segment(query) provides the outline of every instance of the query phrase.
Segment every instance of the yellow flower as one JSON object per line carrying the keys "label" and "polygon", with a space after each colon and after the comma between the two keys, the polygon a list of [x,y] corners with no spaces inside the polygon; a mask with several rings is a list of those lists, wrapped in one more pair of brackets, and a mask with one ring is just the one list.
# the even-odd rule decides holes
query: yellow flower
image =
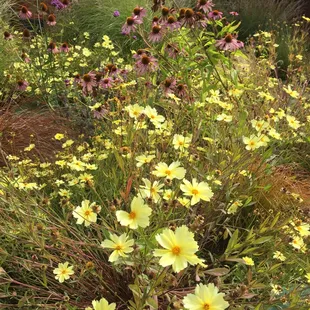
{"label": "yellow flower", "polygon": [[97,300],[92,301],[92,305],[94,310],[115,310],[116,306],[115,302],[109,305],[107,300],[105,298],[101,298],[98,302]]}
{"label": "yellow flower", "polygon": [[243,260],[245,264],[250,266],[254,266],[254,262],[252,258],[246,256],[241,258],[243,259]]}
{"label": "yellow flower", "polygon": [[299,250],[304,250],[305,245],[303,239],[299,236],[295,236],[290,244],[291,245],[295,248]]}
{"label": "yellow flower", "polygon": [[143,112],[144,114],[144,107],[137,105],[139,104],[136,104],[132,105],[128,105],[125,109],[129,114],[130,117],[133,118],[137,119]]}
{"label": "yellow flower", "polygon": [[284,91],[292,97],[296,99],[300,96],[298,92],[294,90],[293,91],[291,87],[289,84],[287,88],[285,87],[283,87]]}
{"label": "yellow flower", "polygon": [[183,184],[180,185],[180,189],[183,191],[185,196],[192,196],[191,200],[191,204],[192,206],[196,204],[201,200],[208,201],[212,198],[214,194],[209,186],[206,182],[202,182],[198,183],[196,179],[194,178],[191,184],[187,179],[183,180]]}
{"label": "yellow flower", "polygon": [[248,139],[248,137],[243,137],[243,143],[246,144],[246,149],[252,151],[260,147],[261,145],[259,139],[255,135],[251,135]]}
{"label": "yellow flower", "polygon": [[230,115],[228,115],[224,113],[217,115],[217,121],[231,122],[232,120],[232,116]]}
{"label": "yellow flower", "polygon": [[109,257],[109,262],[113,262],[117,261],[120,257],[128,257],[127,253],[131,253],[134,249],[133,248],[134,240],[132,239],[126,240],[129,238],[125,233],[118,237],[116,234],[110,234],[110,239],[112,240],[104,240],[100,245],[104,248],[112,249],[114,250],[110,256]]}
{"label": "yellow flower", "polygon": [[273,258],[277,259],[281,261],[285,261],[286,259],[286,258],[280,251],[276,251],[272,254],[274,254],[273,257]]}
{"label": "yellow flower", "polygon": [[24,152],[25,151],[29,152],[30,151],[34,148],[35,148],[35,144],[30,144],[29,146],[24,148]]}
{"label": "yellow flower", "polygon": [[305,277],[306,277],[308,283],[310,283],[310,273],[307,273]]}
{"label": "yellow flower", "polygon": [[219,293],[217,288],[212,282],[207,285],[200,284],[196,286],[194,294],[189,294],[183,298],[183,302],[185,309],[192,310],[223,310],[229,307],[229,303],[224,300],[225,293]]}
{"label": "yellow flower", "polygon": [[190,145],[192,138],[192,136],[186,137],[182,135],[176,134],[175,134],[173,138],[173,142],[172,142],[175,149],[180,149],[182,152],[186,147],[187,149]]}
{"label": "yellow flower", "polygon": [[159,193],[163,192],[161,188],[165,185],[159,183],[158,181],[154,181],[153,185],[148,179],[143,178],[142,181],[144,182],[145,186],[141,186],[140,188],[141,190],[141,194],[142,198],[149,198],[153,199],[155,203],[159,201],[160,197]]}
{"label": "yellow flower", "polygon": [[150,106],[147,106],[144,111],[144,112],[149,118],[151,122],[155,125],[158,123],[161,123],[165,121],[165,117],[161,115],[158,114],[155,108],[151,108]]}
{"label": "yellow flower", "polygon": [[69,263],[67,262],[63,263],[59,263],[57,268],[54,269],[53,272],[56,276],[55,277],[56,280],[59,280],[60,283],[62,283],[70,278],[70,276],[74,274],[73,267],[74,266],[69,266]]}
{"label": "yellow flower", "polygon": [[143,154],[136,157],[137,164],[136,165],[137,167],[141,167],[143,165],[147,163],[150,163],[155,157],[155,155],[145,155]]}
{"label": "yellow flower", "polygon": [[83,200],[81,204],[81,208],[80,206],[74,209],[76,210],[73,211],[73,215],[77,220],[77,224],[83,224],[87,227],[92,223],[96,223],[97,219],[97,214],[94,212],[92,207],[95,206],[96,203],[94,201],[91,205],[89,200]]}
{"label": "yellow flower", "polygon": [[155,167],[156,170],[151,173],[158,177],[165,177],[172,180],[172,179],[176,178],[180,180],[184,178],[186,171],[183,167],[180,167],[180,162],[172,162],[169,166],[165,163],[159,162]]}
{"label": "yellow flower", "polygon": [[301,125],[299,121],[297,120],[296,119],[294,116],[287,115],[286,118],[289,126],[294,129],[299,129],[297,128],[301,127]]}
{"label": "yellow flower", "polygon": [[64,138],[64,134],[58,133],[56,134],[55,134],[54,138],[57,140],[62,140]]}
{"label": "yellow flower", "polygon": [[144,204],[144,200],[140,197],[134,197],[131,203],[131,211],[130,213],[123,211],[116,211],[116,215],[117,219],[123,227],[124,226],[130,226],[128,227],[132,229],[136,229],[139,227],[147,227],[149,224],[149,217],[152,213],[152,209],[146,205]]}
{"label": "yellow flower", "polygon": [[183,225],[183,226],[176,228],[175,232],[169,229],[165,229],[162,233],[155,236],[157,242],[165,249],[155,249],[153,255],[156,257],[161,257],[159,264],[164,267],[172,265],[173,271],[179,272],[187,267],[189,262],[190,265],[203,264],[202,260],[197,257],[195,253],[198,251],[198,245],[194,238],[194,234],[187,229],[189,228]]}
{"label": "yellow flower", "polygon": [[300,224],[295,226],[294,224],[295,231],[296,229],[301,237],[308,236],[310,235],[310,225],[306,223],[302,223]]}

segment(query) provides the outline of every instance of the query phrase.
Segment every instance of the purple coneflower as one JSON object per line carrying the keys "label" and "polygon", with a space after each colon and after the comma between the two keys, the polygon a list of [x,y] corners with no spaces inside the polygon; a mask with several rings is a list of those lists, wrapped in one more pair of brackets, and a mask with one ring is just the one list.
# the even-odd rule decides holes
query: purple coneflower
{"label": "purple coneflower", "polygon": [[143,54],[148,54],[148,52],[144,49],[138,49],[136,53],[134,55],[133,53],[133,58],[137,60],[140,59]]}
{"label": "purple coneflower", "polygon": [[170,29],[170,30],[174,30],[180,28],[181,25],[179,21],[177,21],[175,17],[171,15],[167,18],[165,25],[164,23],[164,27],[166,27]]}
{"label": "purple coneflower", "polygon": [[165,49],[165,50],[171,58],[175,59],[179,53],[179,51],[175,46],[171,44],[167,44],[166,48]]}
{"label": "purple coneflower", "polygon": [[240,14],[238,12],[232,11],[228,13],[233,16],[237,16]]}
{"label": "purple coneflower", "polygon": [[54,14],[50,14],[47,19],[47,25],[51,26],[55,26],[56,24],[56,18]]}
{"label": "purple coneflower", "polygon": [[13,38],[12,33],[11,35],[8,31],[4,31],[4,39],[7,40],[11,40]]}
{"label": "purple coneflower", "polygon": [[184,15],[183,20],[184,18],[184,23],[189,26],[193,26],[196,20],[195,17],[195,12],[190,8],[186,8],[188,9],[185,9]]}
{"label": "purple coneflower", "polygon": [[104,117],[103,116],[109,113],[109,110],[101,106],[93,110],[93,114],[94,118],[100,119]]}
{"label": "purple coneflower", "polygon": [[17,90],[21,91],[25,91],[28,86],[29,85],[27,81],[23,80],[18,80],[17,83]]}
{"label": "purple coneflower", "polygon": [[244,43],[242,41],[238,40],[237,39],[237,43],[239,48],[243,48],[244,47]]}
{"label": "purple coneflower", "polygon": [[223,13],[217,10],[214,10],[210,12],[209,11],[208,16],[209,18],[215,20],[222,19]]}
{"label": "purple coneflower", "polygon": [[70,80],[69,79],[65,79],[64,82],[66,87],[68,87],[70,84]]}
{"label": "purple coneflower", "polygon": [[60,51],[66,53],[68,53],[70,51],[68,43],[64,42],[60,47]]}
{"label": "purple coneflower", "polygon": [[66,6],[64,3],[59,0],[51,0],[51,5],[55,6],[58,10],[64,9]]}
{"label": "purple coneflower", "polygon": [[93,88],[94,87],[96,86],[95,75],[96,74],[89,72],[91,73],[84,74],[81,81],[82,85],[83,91],[84,94],[89,93],[91,93]]}
{"label": "purple coneflower", "polygon": [[47,13],[48,11],[48,7],[43,1],[42,3],[41,1],[40,6],[41,11]]}
{"label": "purple coneflower", "polygon": [[62,3],[65,9],[70,3],[70,0],[62,0]]}
{"label": "purple coneflower", "polygon": [[159,17],[155,16],[154,16],[152,20],[152,26],[157,25],[161,22],[160,21]]}
{"label": "purple coneflower", "polygon": [[177,85],[176,88],[175,92],[177,96],[181,98],[186,96],[187,85],[181,83]]}
{"label": "purple coneflower", "polygon": [[23,39],[24,39],[28,40],[31,36],[31,34],[29,30],[25,28],[22,33],[23,35]]}
{"label": "purple coneflower", "polygon": [[21,57],[25,63],[29,63],[30,61],[30,59],[26,53],[22,53]]}
{"label": "purple coneflower", "polygon": [[102,79],[100,83],[100,86],[105,89],[112,88],[113,84],[112,86],[113,79],[111,77],[107,77],[107,78]]}
{"label": "purple coneflower", "polygon": [[120,12],[117,10],[116,9],[113,13],[114,18],[115,17],[119,17],[120,16]]}
{"label": "purple coneflower", "polygon": [[109,76],[113,76],[116,77],[119,71],[117,67],[113,64],[108,64],[107,66],[106,64],[105,70],[106,74],[107,72]]}
{"label": "purple coneflower", "polygon": [[79,85],[81,82],[81,78],[80,74],[76,74],[74,77],[74,83],[75,85]]}
{"label": "purple coneflower", "polygon": [[[217,41],[215,45],[217,47],[225,51],[234,51],[240,48],[241,46],[241,45],[231,34],[227,34],[223,39]],[[240,42],[242,43],[241,40]]]}
{"label": "purple coneflower", "polygon": [[57,48],[55,43],[54,42],[50,42],[48,45],[48,52],[53,52],[51,53],[55,54],[59,52],[59,49]]}
{"label": "purple coneflower", "polygon": [[164,92],[164,93],[167,98],[169,94],[174,92],[176,84],[176,80],[172,78],[166,78],[164,82],[163,81],[162,85]]}
{"label": "purple coneflower", "polygon": [[198,0],[197,5],[198,6],[196,6],[198,10],[203,10],[205,14],[206,13],[211,11],[213,6],[214,6],[213,2],[210,0]]}
{"label": "purple coneflower", "polygon": [[143,54],[139,60],[137,61],[135,65],[137,73],[140,75],[142,75],[146,73],[154,71],[158,66],[157,60],[155,57],[146,55],[147,54]]}
{"label": "purple coneflower", "polygon": [[19,17],[22,19],[28,19],[32,17],[32,12],[28,10],[29,9],[25,6],[22,6],[20,11],[19,13]]}
{"label": "purple coneflower", "polygon": [[167,7],[163,6],[161,10],[161,13],[162,15],[160,20],[162,21],[166,21],[170,13],[170,9]]}
{"label": "purple coneflower", "polygon": [[152,42],[159,42],[162,38],[163,34],[162,27],[160,25],[156,25],[152,27],[152,30],[150,34],[149,35],[149,40]]}
{"label": "purple coneflower", "polygon": [[146,9],[142,7],[136,7],[135,9],[134,7],[133,13],[133,17],[135,17],[140,20],[142,21],[144,19],[142,18],[146,16]]}
{"label": "purple coneflower", "polygon": [[123,25],[122,30],[122,34],[126,35],[130,34],[131,31],[135,31],[136,29],[136,25],[141,24],[142,22],[142,20],[141,20],[136,17],[129,17],[126,19],[126,23]]}
{"label": "purple coneflower", "polygon": [[199,25],[203,28],[206,28],[207,26],[207,21],[208,21],[206,17],[203,13],[199,12],[195,12],[195,16],[198,24]]}

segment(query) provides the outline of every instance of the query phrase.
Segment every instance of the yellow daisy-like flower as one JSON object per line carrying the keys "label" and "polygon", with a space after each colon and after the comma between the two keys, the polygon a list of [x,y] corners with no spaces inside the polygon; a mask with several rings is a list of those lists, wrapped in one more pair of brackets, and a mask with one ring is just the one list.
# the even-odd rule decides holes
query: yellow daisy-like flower
{"label": "yellow daisy-like flower", "polygon": [[301,127],[301,125],[299,121],[293,116],[287,115],[286,118],[289,126],[294,129],[299,129],[297,128]]}
{"label": "yellow daisy-like flower", "polygon": [[115,310],[116,306],[116,304],[115,303],[109,304],[107,300],[105,298],[101,298],[98,302],[97,300],[92,301],[92,305],[94,310]]}
{"label": "yellow daisy-like flower", "polygon": [[286,259],[286,258],[283,253],[280,252],[280,251],[276,251],[272,254],[274,254],[273,257],[275,259],[277,259],[281,261],[285,261]]}
{"label": "yellow daisy-like flower", "polygon": [[142,181],[143,181],[145,185],[140,187],[141,192],[141,196],[144,198],[149,198],[153,199],[156,204],[158,202],[160,198],[160,194],[162,191],[162,189],[161,189],[164,185],[165,184],[161,184],[157,181],[154,181],[153,184],[147,179],[143,178]]}
{"label": "yellow daisy-like flower", "polygon": [[56,133],[54,137],[56,140],[60,140],[64,139],[64,134],[58,133],[57,134]]}
{"label": "yellow daisy-like flower", "polygon": [[192,140],[192,136],[185,137],[185,136],[177,134],[175,134],[173,138],[173,142],[172,142],[175,149],[180,149],[182,151],[190,146],[191,140]]}
{"label": "yellow daisy-like flower", "polygon": [[180,180],[183,179],[186,173],[186,170],[182,167],[180,167],[180,162],[176,161],[178,162],[172,162],[169,166],[165,163],[159,162],[155,167],[156,170],[151,173],[158,177],[165,177],[172,180],[173,179],[175,178]]}
{"label": "yellow daisy-like flower", "polygon": [[198,251],[198,245],[194,238],[194,234],[187,229],[189,228],[184,225],[177,228],[174,233],[171,229],[165,229],[162,233],[155,236],[157,242],[165,249],[155,249],[153,255],[156,257],[161,257],[159,264],[164,267],[172,265],[173,271],[178,272],[186,268],[188,264],[193,265],[199,264],[203,265],[203,261],[197,257],[195,253]]}
{"label": "yellow daisy-like flower", "polygon": [[183,191],[185,196],[192,196],[191,201],[191,206],[195,205],[196,204],[201,200],[208,201],[212,198],[214,194],[209,186],[206,182],[202,182],[198,183],[196,179],[194,178],[191,183],[187,180],[183,180],[183,184],[180,185],[180,189]]}
{"label": "yellow daisy-like flower", "polygon": [[243,259],[243,260],[246,265],[250,266],[254,266],[254,262],[252,258],[246,256],[241,258]]}
{"label": "yellow daisy-like flower", "polygon": [[73,215],[77,220],[77,224],[83,224],[87,227],[92,223],[96,223],[97,219],[97,214],[94,212],[93,207],[94,206],[97,204],[94,202],[90,204],[90,201],[88,200],[83,200],[81,204],[81,206],[79,206],[73,211]]}
{"label": "yellow daisy-like flower", "polygon": [[56,275],[55,278],[57,280],[61,283],[62,283],[70,278],[70,276],[74,274],[73,267],[74,266],[69,266],[69,263],[67,262],[63,263],[59,263],[58,265],[58,268],[55,268],[53,271],[54,274]]}
{"label": "yellow daisy-like flower", "polygon": [[140,197],[134,197],[131,203],[131,211],[130,213],[123,211],[116,211],[116,215],[117,219],[123,227],[124,226],[129,226],[129,228],[133,229],[137,229],[139,226],[144,228],[148,226],[149,224],[149,217],[152,213],[152,209],[146,205],[144,204],[144,200]]}
{"label": "yellow daisy-like flower", "polygon": [[110,234],[110,239],[112,240],[105,240],[101,243],[101,247],[105,248],[112,249],[114,250],[110,256],[109,257],[109,262],[113,262],[117,261],[120,257],[124,258],[128,256],[127,253],[131,253],[134,249],[133,248],[134,240],[129,238],[126,234],[127,233],[125,233],[120,236],[118,236],[115,234]]}
{"label": "yellow daisy-like flower", "polygon": [[218,289],[212,282],[207,285],[200,284],[196,286],[194,294],[189,294],[185,296],[183,300],[184,308],[190,310],[223,310],[229,307],[229,303],[224,300],[225,293],[219,293]]}
{"label": "yellow daisy-like flower", "polygon": [[250,151],[252,151],[260,147],[261,145],[260,140],[259,142],[259,138],[254,135],[249,136],[251,137],[243,137],[243,143],[246,144],[246,149]]}
{"label": "yellow daisy-like flower", "polygon": [[308,273],[307,273],[305,277],[306,277],[308,283],[310,283],[310,272]]}
{"label": "yellow daisy-like flower", "polygon": [[145,155],[143,154],[136,157],[137,164],[136,165],[137,167],[141,167],[143,165],[147,163],[150,163],[155,157],[155,155]]}

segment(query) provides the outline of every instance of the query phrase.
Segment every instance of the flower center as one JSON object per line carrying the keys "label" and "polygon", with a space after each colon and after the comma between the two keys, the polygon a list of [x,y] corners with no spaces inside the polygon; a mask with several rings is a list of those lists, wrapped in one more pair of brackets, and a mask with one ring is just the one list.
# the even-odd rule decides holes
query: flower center
{"label": "flower center", "polygon": [[231,43],[233,38],[232,39],[232,35],[229,34],[225,36],[225,42],[227,43]]}
{"label": "flower center", "polygon": [[55,22],[56,21],[56,17],[52,14],[48,16],[48,21],[51,22]]}
{"label": "flower center", "polygon": [[30,33],[28,29],[24,29],[23,33],[23,37],[27,38],[30,37]]}
{"label": "flower center", "polygon": [[16,83],[20,86],[23,86],[24,84],[25,83],[21,80],[20,80]]}
{"label": "flower center", "polygon": [[117,245],[115,248],[115,250],[121,250],[122,248],[122,246],[121,245]]}
{"label": "flower center", "polygon": [[88,217],[90,215],[91,211],[90,210],[86,210],[88,211],[85,211],[85,217]]}
{"label": "flower center", "polygon": [[194,11],[191,9],[187,9],[185,12],[185,17],[188,18],[192,18],[194,14]]}
{"label": "flower center", "polygon": [[147,65],[150,63],[150,58],[148,56],[144,55],[144,57],[143,55],[141,60],[142,64]]}
{"label": "flower center", "polygon": [[165,81],[165,85],[164,83],[165,87],[169,88],[170,87],[172,83],[171,80],[167,79]]}
{"label": "flower center", "polygon": [[176,246],[172,248],[172,252],[173,254],[178,256],[180,254],[181,250],[179,246]]}
{"label": "flower center", "polygon": [[169,13],[169,8],[167,7],[163,7],[162,10],[162,14],[163,16],[167,16]]}
{"label": "flower center", "polygon": [[219,11],[217,10],[215,10],[211,13],[215,16],[219,15]]}
{"label": "flower center", "polygon": [[132,17],[128,17],[126,21],[128,26],[132,26],[134,23],[134,19]]}
{"label": "flower center", "polygon": [[208,304],[204,304],[203,309],[205,310],[209,310],[210,309],[210,305]]}
{"label": "flower center", "polygon": [[84,74],[83,79],[86,83],[92,82],[91,81],[91,76],[88,74]]}
{"label": "flower center", "polygon": [[6,31],[5,30],[4,35],[7,39],[10,35],[10,33]]}
{"label": "flower center", "polygon": [[158,18],[157,16],[153,17],[153,21],[152,19],[153,23],[157,23],[159,21],[159,17]]}
{"label": "flower center", "polygon": [[52,50],[55,49],[56,46],[55,43],[51,42],[50,44],[49,42],[48,48]]}
{"label": "flower center", "polygon": [[153,26],[152,29],[152,33],[154,34],[158,34],[160,32],[161,28],[162,27],[155,25],[157,26]]}
{"label": "flower center", "polygon": [[62,46],[64,48],[68,48],[68,44],[67,43],[63,43]]}
{"label": "flower center", "polygon": [[25,6],[22,6],[21,11],[22,13],[27,14],[28,10]]}
{"label": "flower center", "polygon": [[193,189],[192,192],[193,195],[197,195],[199,193],[197,189]]}
{"label": "flower center", "polygon": [[66,271],[65,269],[61,271],[61,275],[62,273],[63,275],[67,273],[67,269]]}
{"label": "flower center", "polygon": [[141,13],[141,9],[138,7],[136,7],[133,11],[135,15],[139,15]]}
{"label": "flower center", "polygon": [[166,170],[165,173],[165,174],[170,175],[171,175],[171,171],[170,170]]}
{"label": "flower center", "polygon": [[135,219],[136,217],[136,213],[132,211],[132,212],[129,213],[129,218],[131,219]]}
{"label": "flower center", "polygon": [[208,2],[205,0],[200,0],[200,5],[202,5],[202,6],[206,4]]}
{"label": "flower center", "polygon": [[172,24],[176,22],[176,20],[173,16],[169,16],[167,22],[170,24]]}

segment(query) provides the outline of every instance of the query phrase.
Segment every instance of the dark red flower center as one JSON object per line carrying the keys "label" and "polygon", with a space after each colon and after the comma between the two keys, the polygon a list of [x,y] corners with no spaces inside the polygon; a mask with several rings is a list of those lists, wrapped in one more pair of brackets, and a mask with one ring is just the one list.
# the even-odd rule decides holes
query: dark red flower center
{"label": "dark red flower center", "polygon": [[207,2],[207,0],[200,0],[199,3],[201,5],[205,5]]}
{"label": "dark red flower center", "polygon": [[28,12],[28,11],[27,7],[23,6],[21,7],[21,11],[23,14],[27,14]]}
{"label": "dark red flower center", "polygon": [[171,86],[172,82],[170,79],[166,79],[164,83],[165,87],[169,88]]}
{"label": "dark red flower center", "polygon": [[62,46],[64,49],[67,48],[68,48],[68,44],[67,43],[63,43]]}
{"label": "dark red flower center", "polygon": [[69,5],[70,1],[69,3],[69,0],[62,0],[62,3],[65,5]]}
{"label": "dark red flower center", "polygon": [[48,46],[48,48],[52,50],[56,48],[56,46],[54,42],[50,42]]}
{"label": "dark red flower center", "polygon": [[157,23],[159,20],[160,19],[156,16],[154,16],[152,21],[154,22],[152,23]]}
{"label": "dark red flower center", "polygon": [[128,17],[126,21],[128,26],[132,26],[134,23],[134,18],[130,17]]}
{"label": "dark red flower center", "polygon": [[90,83],[92,79],[90,75],[89,74],[85,74],[83,75],[83,79],[86,83]]}
{"label": "dark red flower center", "polygon": [[185,13],[185,17],[188,19],[193,17],[194,15],[194,11],[193,10],[189,8],[190,9],[186,9]]}
{"label": "dark red flower center", "polygon": [[138,49],[137,53],[138,55],[142,55],[145,51],[142,49]]}
{"label": "dark red flower center", "polygon": [[23,32],[23,36],[26,38],[30,37],[30,31],[28,29],[24,29]]}
{"label": "dark red flower center", "polygon": [[134,14],[138,16],[139,16],[142,10],[138,7],[136,7],[133,11]]}
{"label": "dark red flower center", "polygon": [[185,8],[181,8],[179,12],[180,19],[181,17],[182,19],[185,15],[185,11],[186,9]]}
{"label": "dark red flower center", "polygon": [[183,88],[185,88],[183,84],[178,84],[177,87],[178,91],[181,91],[185,89]]}
{"label": "dark red flower center", "polygon": [[55,22],[56,20],[56,19],[55,15],[51,14],[48,16],[48,21],[51,22]]}
{"label": "dark red flower center", "polygon": [[162,12],[162,16],[167,16],[168,15],[170,10],[169,9],[168,7],[163,7],[161,11]]}
{"label": "dark red flower center", "polygon": [[10,37],[10,33],[7,31],[4,32],[4,37],[6,38]]}
{"label": "dark red flower center", "polygon": [[227,34],[229,35],[226,35],[224,40],[225,40],[226,43],[231,43],[233,38],[231,34]]}
{"label": "dark red flower center", "polygon": [[215,10],[211,13],[215,16],[219,15],[219,11],[217,10]]}
{"label": "dark red flower center", "polygon": [[150,63],[150,59],[147,55],[143,55],[141,59],[142,64],[147,65]]}
{"label": "dark red flower center", "polygon": [[175,23],[176,21],[176,20],[173,16],[169,16],[167,20],[168,23],[171,24]]}
{"label": "dark red flower center", "polygon": [[108,84],[110,80],[107,78],[106,77],[103,81],[104,84]]}
{"label": "dark red flower center", "polygon": [[42,2],[40,4],[41,9],[43,12],[47,12],[48,10],[48,8],[46,4]]}
{"label": "dark red flower center", "polygon": [[102,74],[98,72],[98,74],[97,72],[95,77],[97,82],[99,82],[101,80],[102,76]]}
{"label": "dark red flower center", "polygon": [[161,28],[162,27],[155,25],[157,26],[153,26],[152,29],[152,33],[154,34],[158,34],[160,32]]}
{"label": "dark red flower center", "polygon": [[20,85],[20,87],[24,85],[24,81],[22,80],[18,80],[17,83],[19,87]]}

